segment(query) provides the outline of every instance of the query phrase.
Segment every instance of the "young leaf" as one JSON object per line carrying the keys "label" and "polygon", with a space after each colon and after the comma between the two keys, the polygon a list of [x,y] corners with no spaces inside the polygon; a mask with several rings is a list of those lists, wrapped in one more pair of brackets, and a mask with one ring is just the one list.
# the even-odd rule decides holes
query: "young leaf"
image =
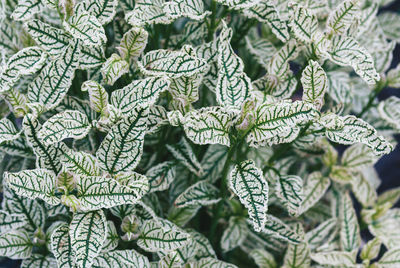
{"label": "young leaf", "polygon": [[27,170],[21,171],[17,173],[5,173],[4,176],[8,186],[12,189],[19,195],[21,195],[31,199],[39,198],[43,200],[52,205],[57,205],[60,201],[60,199],[54,195],[55,189],[55,175],[52,171],[43,169],[36,169],[32,170]]}
{"label": "young leaf", "polygon": [[179,78],[171,80],[171,84],[169,90],[169,91],[174,98],[175,99],[184,99],[184,101],[186,101],[190,103],[195,102],[198,100],[199,96],[199,88],[203,79],[203,74],[199,73],[197,74],[189,77],[183,76]]}
{"label": "young leaf", "polygon": [[96,211],[88,212],[84,213],[80,212],[75,213],[70,224],[70,228],[69,233],[71,241],[71,246],[75,259],[76,265],[80,267],[89,267],[93,264],[93,260],[97,257],[106,238],[106,219],[103,211],[100,210]]}
{"label": "young leaf", "polygon": [[78,111],[72,110],[67,110],[63,112],[53,116],[44,123],[42,127],[39,131],[37,135],[42,140],[45,145],[53,144],[59,142],[64,139],[69,138],[80,139],[86,136],[90,130],[91,126],[88,119],[85,114]]}
{"label": "young leaf", "polygon": [[277,76],[280,79],[284,78],[289,72],[289,61],[297,57],[299,48],[298,50],[295,40],[290,40],[292,41],[289,41],[274,55],[270,61],[268,67],[267,65],[267,70],[268,74]]}
{"label": "young leaf", "polygon": [[71,240],[69,234],[69,227],[67,224],[63,224],[56,228],[51,235],[51,249],[57,261],[57,266],[61,268],[74,268],[74,258],[71,246]]}
{"label": "young leaf", "polygon": [[25,259],[30,257],[32,253],[33,245],[30,238],[28,233],[24,231],[20,230],[14,230],[0,235],[0,255],[13,259]]}
{"label": "young leaf", "polygon": [[352,170],[360,171],[369,166],[374,164],[376,162],[377,158],[371,149],[365,145],[360,143],[351,146],[344,151],[341,161],[343,166]]}
{"label": "young leaf", "polygon": [[185,207],[193,205],[198,205],[207,206],[219,202],[221,198],[217,198],[219,192],[218,188],[204,180],[202,180],[191,186],[178,196],[174,203],[175,206],[180,207]]}
{"label": "young leaf", "polygon": [[355,17],[355,15],[358,9],[359,0],[345,0],[332,11],[329,15],[327,22],[327,29],[329,34],[333,34],[340,35],[345,34],[351,25]]}
{"label": "young leaf", "polygon": [[324,176],[319,172],[314,172],[309,175],[303,188],[304,190],[304,197],[300,207],[300,211],[299,214],[301,214],[305,212],[315,205],[322,197],[330,186],[330,180],[328,177]]}
{"label": "young leaf", "polygon": [[247,238],[248,230],[247,224],[245,219],[240,217],[235,216],[231,216],[229,220],[229,224],[227,228],[225,230],[221,238],[221,249],[225,252],[231,251],[233,249],[241,245],[246,238]]}
{"label": "young leaf", "polygon": [[99,160],[100,168],[112,174],[115,174],[122,171],[129,171],[134,169],[139,162],[142,154],[145,131],[146,131],[146,123],[145,119],[146,115],[146,110],[139,109],[134,111],[131,116],[124,118],[112,127],[110,131],[100,145],[96,153],[96,158]]}
{"label": "young leaf", "polygon": [[298,215],[300,210],[300,206],[303,200],[303,180],[299,176],[291,175],[280,175],[275,186],[276,192],[275,192],[277,196],[280,200],[286,207],[290,215]]}
{"label": "young leaf", "polygon": [[263,229],[266,221],[266,214],[268,207],[267,205],[268,201],[268,186],[267,181],[263,178],[263,174],[261,170],[255,166],[255,164],[251,159],[240,163],[230,172],[229,185],[231,189],[239,198],[241,202],[248,210],[250,219],[252,220],[253,226],[256,231],[259,231]]}
{"label": "young leaf", "polygon": [[358,223],[356,214],[349,194],[346,193],[339,209],[339,213],[341,225],[340,230],[340,238],[341,246],[342,250],[349,252],[354,251],[352,250],[357,249],[360,245],[360,229]]}
{"label": "young leaf", "polygon": [[125,33],[120,42],[119,48],[118,46],[117,49],[121,57],[127,61],[129,61],[129,59],[133,59],[139,57],[142,53],[146,46],[148,37],[148,32],[143,29],[143,28],[138,27],[134,27],[129,30],[129,31]]}
{"label": "young leaf", "polygon": [[378,238],[374,238],[369,241],[363,247],[360,255],[361,259],[366,260],[370,260],[375,259],[378,255],[380,251],[382,243]]}
{"label": "young leaf", "polygon": [[304,70],[301,77],[301,82],[303,86],[303,96],[302,100],[313,104],[320,110],[324,102],[324,95],[328,88],[328,81],[327,76],[325,72],[320,65],[316,61],[310,60],[308,66]]}
{"label": "young leaf", "polygon": [[229,146],[230,144],[229,130],[233,125],[235,114],[230,111],[220,107],[206,107],[198,110],[194,110],[190,112],[185,115],[185,122],[184,126],[185,132],[188,138],[192,141],[197,144],[220,144],[224,145]]}
{"label": "young leaf", "polygon": [[103,77],[106,84],[113,85],[121,76],[129,71],[129,64],[117,54],[113,53],[102,66],[101,71]]}

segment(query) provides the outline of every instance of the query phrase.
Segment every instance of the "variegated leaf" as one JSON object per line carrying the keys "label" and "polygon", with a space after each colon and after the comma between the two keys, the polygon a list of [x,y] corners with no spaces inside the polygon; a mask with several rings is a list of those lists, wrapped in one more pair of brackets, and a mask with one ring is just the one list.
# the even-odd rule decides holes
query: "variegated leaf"
{"label": "variegated leaf", "polygon": [[276,268],[277,266],[276,262],[273,255],[267,251],[263,249],[255,249],[250,252],[250,256],[255,262],[259,268]]}
{"label": "variegated leaf", "polygon": [[337,251],[331,251],[327,252],[322,252],[311,254],[311,258],[316,262],[322,265],[329,265],[345,267],[354,267],[356,263],[355,262],[355,255],[349,252]]}
{"label": "variegated leaf", "polygon": [[215,0],[218,2],[231,8],[240,10],[249,8],[257,4],[261,0]]}
{"label": "variegated leaf", "polygon": [[51,235],[51,249],[57,261],[57,266],[61,268],[72,268],[75,266],[74,262],[74,258],[71,246],[71,241],[69,233],[69,227],[66,223],[61,225],[55,229]]}
{"label": "variegated leaf", "polygon": [[264,68],[268,68],[268,64],[270,60],[276,52],[277,50],[269,40],[264,38],[252,38],[246,35],[245,39],[247,48],[251,54],[253,54],[255,58]]}
{"label": "variegated leaf", "polygon": [[13,215],[9,213],[6,211],[0,210],[0,234],[1,234],[17,229],[22,226],[26,224],[26,218],[22,215]]}
{"label": "variegated leaf", "polygon": [[374,238],[369,241],[364,245],[360,254],[361,259],[366,260],[370,260],[375,259],[378,255],[380,251],[382,244],[382,243],[378,238]]}
{"label": "variegated leaf", "polygon": [[279,219],[271,215],[266,215],[266,222],[261,231],[264,233],[271,235],[289,242],[289,243],[296,244],[303,242],[301,236],[288,226]]}
{"label": "variegated leaf", "polygon": [[175,158],[182,164],[190,170],[190,171],[200,177],[203,173],[203,169],[195,154],[194,153],[192,148],[188,142],[185,138],[182,138],[179,143],[172,145],[166,145],[168,150],[169,150],[174,157]]}
{"label": "variegated leaf", "polygon": [[309,175],[303,188],[304,190],[304,197],[301,204],[300,209],[300,213],[298,214],[301,214],[305,212],[316,204],[323,196],[329,187],[330,185],[330,180],[328,177],[324,176],[319,172],[314,172]]}
{"label": "variegated leaf", "polygon": [[175,163],[172,161],[167,161],[156,165],[150,168],[146,173],[146,177],[148,177],[149,181],[150,188],[150,192],[161,191],[163,191],[169,188],[169,186],[175,178],[176,174],[176,170]]}
{"label": "variegated leaf", "polygon": [[229,219],[229,224],[227,228],[225,229],[221,238],[221,249],[225,252],[231,251],[233,249],[241,245],[243,242],[247,237],[248,233],[248,229],[246,221],[244,218],[236,216],[231,216]]}
{"label": "variegated leaf", "polygon": [[229,185],[231,189],[239,198],[241,202],[248,210],[250,218],[256,231],[259,231],[263,229],[266,221],[266,213],[268,209],[267,202],[268,204],[268,184],[266,180],[264,180],[261,169],[257,168],[252,160],[248,160],[240,163],[230,172]]}
{"label": "variegated leaf", "polygon": [[146,122],[145,120],[146,114],[145,110],[140,109],[133,112],[131,116],[124,118],[112,127],[110,131],[104,139],[96,153],[96,157],[99,161],[101,169],[113,174],[123,171],[129,171],[134,169],[139,162],[142,154],[143,148],[144,137],[146,129]]}
{"label": "variegated leaf", "polygon": [[24,259],[21,264],[21,268],[39,268],[52,267],[56,267],[57,265],[56,259],[55,259],[50,255],[44,255],[35,253],[28,259]]}
{"label": "variegated leaf", "polygon": [[400,129],[400,98],[399,98],[395,96],[392,96],[379,103],[378,108],[379,113],[380,117],[390,124],[394,126],[396,129]]}
{"label": "variegated leaf", "polygon": [[188,234],[180,230],[172,224],[163,224],[158,221],[154,220],[146,220],[141,228],[141,232],[139,237],[137,241],[138,246],[149,252],[168,252],[174,250],[183,246],[188,242],[189,238]]}
{"label": "variegated leaf", "polygon": [[387,75],[388,86],[391,87],[396,88],[400,88],[400,64],[397,65],[397,66],[389,71]]}
{"label": "variegated leaf", "polygon": [[103,211],[100,210],[96,211],[88,212],[84,213],[80,212],[75,213],[70,224],[70,228],[69,233],[71,241],[71,246],[75,259],[76,265],[80,267],[90,267],[93,263],[94,259],[97,257],[106,238],[106,219]]}
{"label": "variegated leaf", "polygon": [[75,8],[78,9],[82,8],[87,11],[92,15],[94,15],[101,24],[104,25],[110,22],[114,18],[116,11],[118,3],[118,1],[116,0],[101,0],[95,1],[87,0],[77,4],[79,5]]}
{"label": "variegated leaf", "polygon": [[399,20],[400,18],[399,14],[398,14],[394,12],[386,12],[379,14],[378,18],[380,26],[381,27],[383,32],[388,39],[396,40],[398,43],[400,40],[400,33],[399,35],[400,24]]}
{"label": "variegated leaf", "polygon": [[173,0],[171,1],[166,3],[164,7],[164,10],[168,17],[175,19],[176,19],[180,17],[187,17],[193,20],[202,20],[212,12],[208,11],[205,11],[204,6],[204,4],[202,0]]}
{"label": "variegated leaf", "polygon": [[267,65],[267,70],[268,74],[277,76],[277,77],[281,79],[285,77],[289,71],[289,61],[297,57],[298,53],[298,49],[294,40],[290,40],[282,47],[280,49],[271,59],[268,66]]}
{"label": "variegated leaf", "polygon": [[204,180],[202,180],[193,185],[189,187],[183,192],[178,196],[174,203],[175,206],[180,207],[185,207],[194,205],[198,205],[207,206],[219,202],[221,198],[218,198],[219,190],[213,185]]}
{"label": "variegated leaf", "polygon": [[357,216],[353,207],[353,204],[350,197],[349,193],[345,193],[343,197],[344,197],[340,205],[339,211],[340,223],[341,223],[340,230],[340,238],[341,246],[342,250],[349,252],[354,251],[352,250],[357,249],[360,245],[361,240],[360,239],[360,230],[357,219]]}
{"label": "variegated leaf", "polygon": [[140,1],[135,1],[134,8],[125,14],[125,20],[130,24],[134,26],[140,26],[148,24],[169,24],[173,19],[168,16],[164,10],[164,6],[165,0],[138,0]]}
{"label": "variegated leaf", "polygon": [[14,125],[9,119],[5,118],[4,118],[0,120],[0,143],[2,143],[6,141],[10,141],[15,139],[18,138],[19,134]]}
{"label": "variegated leaf", "polygon": [[26,259],[30,257],[32,253],[33,245],[28,233],[26,231],[18,230],[14,230],[0,235],[0,255],[13,259]]}
{"label": "variegated leaf", "polygon": [[375,203],[377,199],[377,194],[376,190],[373,185],[363,173],[358,173],[354,174],[350,182],[352,187],[353,192],[357,200],[365,207],[372,206],[370,205],[376,204]]}
{"label": "variegated leaf", "polygon": [[5,173],[4,176],[8,186],[18,194],[31,199],[39,198],[43,200],[52,205],[56,205],[60,202],[59,198],[55,196],[55,175],[52,171],[44,169],[36,169],[32,170],[26,170],[15,173]]}
{"label": "variegated leaf", "polygon": [[324,97],[325,93],[328,89],[328,81],[327,76],[325,72],[320,65],[316,61],[310,60],[308,66],[304,70],[301,77],[301,82],[303,86],[303,96],[302,100],[313,104],[318,108],[316,109],[320,109],[324,103]]}
{"label": "variegated leaf", "polygon": [[306,8],[299,6],[298,5],[295,9],[294,16],[290,24],[292,30],[296,38],[301,41],[309,43],[313,41],[313,38],[317,31],[318,27],[318,20],[316,16],[312,14],[310,10]]}
{"label": "variegated leaf", "polygon": [[108,252],[115,249],[118,245],[120,238],[120,237],[117,232],[117,230],[113,221],[109,220],[107,222],[107,236],[102,248],[102,252]]}
{"label": "variegated leaf", "polygon": [[337,226],[337,219],[330,219],[321,223],[315,228],[306,233],[305,238],[306,242],[307,241],[308,245],[311,249],[315,249],[321,246],[328,241],[329,241],[329,239],[332,235],[332,233],[335,234],[335,229]]}
{"label": "variegated leaf", "polygon": [[[310,267],[311,262],[310,255],[309,257],[310,251],[308,245],[306,242],[302,242],[298,244],[289,244],[286,253],[284,257],[284,262],[283,267],[286,268],[305,268]],[[294,225],[294,229],[296,233],[300,235],[302,237],[304,237],[304,231],[303,226],[299,223],[295,223]]]}
{"label": "variegated leaf", "polygon": [[129,62],[129,59],[133,59],[139,57],[142,53],[146,46],[148,37],[148,32],[142,28],[138,27],[134,27],[124,34],[117,49],[122,59],[123,59]]}
{"label": "variegated leaf", "polygon": [[124,267],[135,268],[150,268],[150,264],[148,258],[145,256],[136,252],[135,250],[131,249],[129,250],[116,250],[107,252],[100,255],[94,259],[92,267],[101,268],[99,267],[106,268]]}
{"label": "variegated leaf", "polygon": [[184,126],[185,132],[188,138],[193,142],[197,144],[220,144],[228,146],[230,145],[230,141],[229,132],[231,127],[233,126],[235,115],[233,112],[220,107],[206,107],[198,110],[194,110],[190,112],[185,115],[185,122]]}
{"label": "variegated leaf", "polygon": [[198,74],[191,76],[183,76],[176,79],[172,79],[169,91],[174,98],[175,99],[181,99],[190,103],[195,102],[198,100],[199,96],[199,88],[201,84],[203,79],[203,75],[202,73],[198,73]]}
{"label": "variegated leaf", "polygon": [[394,249],[389,249],[380,259],[377,263],[377,267],[382,268],[393,268],[397,267],[400,263],[400,248],[392,248]]}
{"label": "variegated leaf", "polygon": [[194,263],[190,263],[190,268],[238,268],[236,265],[218,260],[218,259],[210,257],[206,257],[208,258],[203,258],[198,261]]}
{"label": "variegated leaf", "polygon": [[103,65],[101,69],[101,72],[104,80],[106,84],[113,85],[115,82],[117,80],[123,75],[129,71],[129,64],[122,58],[118,55],[119,54],[113,53],[107,60]]}
{"label": "variegated leaf", "polygon": [[342,166],[344,166],[352,170],[360,171],[369,166],[374,164],[377,160],[376,156],[370,148],[363,144],[359,143],[360,144],[355,144],[346,149],[343,154],[341,160]]}
{"label": "variegated leaf", "polygon": [[345,0],[332,11],[329,15],[327,22],[327,29],[329,34],[333,34],[340,35],[345,34],[351,25],[355,17],[355,15],[358,10],[359,0]]}
{"label": "variegated leaf", "polygon": [[83,83],[81,89],[83,91],[87,91],[89,95],[90,107],[95,111],[99,113],[103,113],[107,108],[108,103],[108,99],[109,99],[107,91],[98,83],[96,81],[88,80]]}
{"label": "variegated leaf", "polygon": [[53,116],[44,123],[42,127],[39,131],[37,135],[42,140],[45,145],[53,144],[59,142],[64,139],[69,138],[80,139],[86,136],[90,130],[91,126],[88,119],[86,115],[78,111],[72,110],[67,110],[63,112]]}
{"label": "variegated leaf", "polygon": [[18,0],[18,4],[11,15],[11,17],[15,20],[19,21],[20,20],[28,20],[41,11],[42,7],[41,0]]}
{"label": "variegated leaf", "polygon": [[293,175],[281,175],[278,179],[275,186],[275,192],[280,201],[285,205],[290,215],[299,215],[301,205],[304,198],[303,191],[303,180],[299,176]]}

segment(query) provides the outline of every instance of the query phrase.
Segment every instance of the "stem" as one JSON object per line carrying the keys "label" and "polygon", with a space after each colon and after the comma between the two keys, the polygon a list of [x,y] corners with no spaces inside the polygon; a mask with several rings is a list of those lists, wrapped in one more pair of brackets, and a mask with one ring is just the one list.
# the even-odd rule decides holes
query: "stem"
{"label": "stem", "polygon": [[211,41],[213,38],[214,33],[216,28],[216,2],[213,0],[211,2],[211,11],[212,13],[210,17],[211,21],[208,31],[207,42]]}
{"label": "stem", "polygon": [[369,100],[367,104],[357,116],[357,117],[361,118],[372,106],[373,102],[375,99],[379,94],[386,86],[387,83],[385,81],[384,83],[378,82],[378,84],[374,91],[370,93],[370,95]]}

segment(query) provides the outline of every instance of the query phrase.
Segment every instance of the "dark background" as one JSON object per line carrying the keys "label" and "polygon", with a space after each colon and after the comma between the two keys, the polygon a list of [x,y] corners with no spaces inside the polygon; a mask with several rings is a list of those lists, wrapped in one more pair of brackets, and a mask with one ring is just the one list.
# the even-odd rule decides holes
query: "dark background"
{"label": "dark background", "polygon": [[[378,190],[378,194],[388,189],[396,187],[400,187],[400,139],[400,135],[396,135],[396,139],[399,143],[399,144],[391,154],[383,156],[376,164],[375,167],[378,173],[381,180],[381,184]],[[386,88],[379,94],[378,99],[383,100],[393,95],[400,97],[400,89]],[[20,261],[11,260],[6,258],[0,261],[0,268],[14,268],[20,267]],[[379,12],[380,13],[387,11],[392,11],[399,13],[400,11],[400,0],[396,0],[391,4],[381,9]],[[400,46],[398,43],[393,53],[393,59],[391,67],[392,68],[396,67],[400,62]]]}

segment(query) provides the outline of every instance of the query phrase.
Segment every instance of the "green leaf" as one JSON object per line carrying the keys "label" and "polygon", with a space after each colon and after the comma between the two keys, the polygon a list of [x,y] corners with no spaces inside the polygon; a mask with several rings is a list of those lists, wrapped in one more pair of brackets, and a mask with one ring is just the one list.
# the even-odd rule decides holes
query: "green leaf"
{"label": "green leaf", "polygon": [[112,174],[115,174],[122,171],[129,171],[134,169],[139,162],[142,154],[143,148],[144,137],[146,129],[146,123],[145,119],[146,115],[146,111],[141,109],[133,111],[131,116],[124,118],[113,126],[100,145],[96,153],[96,158],[99,160],[100,168]]}
{"label": "green leaf", "polygon": [[106,84],[113,85],[115,82],[117,80],[123,75],[129,71],[129,63],[122,59],[118,54],[114,53],[113,53],[102,66],[101,71],[103,78]]}
{"label": "green leaf", "polygon": [[128,250],[117,250],[111,251],[101,254],[96,258],[94,259],[92,267],[97,268],[101,268],[99,267],[106,268],[122,267],[143,268],[150,268],[150,264],[148,258],[138,253],[135,250],[132,249]]}
{"label": "green leaf", "polygon": [[349,252],[335,251],[332,251],[328,252],[322,252],[311,254],[311,258],[316,262],[322,265],[327,265],[345,267],[354,267],[356,263],[355,262],[355,255]]}
{"label": "green leaf", "polygon": [[0,143],[2,143],[5,141],[9,141],[14,140],[19,137],[19,134],[14,125],[9,119],[5,118],[4,118],[0,120]]}
{"label": "green leaf", "polygon": [[303,42],[309,43],[313,41],[314,35],[316,34],[318,27],[318,20],[316,16],[312,14],[310,10],[306,8],[300,6],[296,6],[293,19],[290,24],[291,29],[297,39]]}
{"label": "green leaf", "polygon": [[13,230],[6,233],[0,235],[0,255],[13,259],[26,259],[30,257],[32,253],[33,244],[32,243],[28,233],[24,231],[20,230]]}
{"label": "green leaf", "polygon": [[185,120],[184,129],[187,136],[191,141],[197,144],[220,144],[230,146],[230,141],[229,132],[234,123],[235,113],[221,107],[206,107],[198,110],[193,110],[185,115]]}
{"label": "green leaf", "polygon": [[230,174],[229,182],[229,186],[234,193],[238,196],[241,202],[248,210],[250,218],[256,231],[262,230],[266,221],[266,213],[268,209],[267,203],[268,203],[268,182],[263,177],[262,169],[257,168],[252,160],[248,160],[242,162],[234,167]]}
{"label": "green leaf", "polygon": [[145,250],[149,252],[166,252],[174,250],[183,246],[189,241],[189,235],[186,233],[180,230],[172,224],[166,221],[162,222],[154,220],[146,220],[141,228],[141,232],[139,237],[137,241],[138,246]]}
{"label": "green leaf", "polygon": [[139,106],[146,107],[153,106],[158,99],[160,93],[167,90],[170,84],[169,80],[168,80],[163,77],[153,77],[133,81],[129,84],[123,88],[113,91],[110,101],[113,106],[119,109],[122,113],[126,114],[130,114],[132,110]]}
{"label": "green leaf", "polygon": [[51,109],[57,106],[62,100],[66,94],[71,84],[74,77],[74,73],[79,63],[80,54],[77,41],[67,47],[63,54],[56,60],[45,66],[37,77],[29,84],[27,97],[30,102],[37,102],[42,105],[44,105],[47,109]]}
{"label": "green leaf", "polygon": [[91,13],[81,9],[77,9],[79,10],[66,21],[63,22],[63,27],[75,38],[82,40],[83,44],[89,46],[94,46],[101,45],[107,42],[107,40],[104,29],[98,19],[93,15]]}
{"label": "green leaf", "polygon": [[333,34],[340,35],[345,34],[352,24],[356,14],[358,10],[359,0],[345,0],[338,5],[335,10],[330,13],[327,22],[327,29],[329,34]]}
{"label": "green leaf", "polygon": [[135,204],[148,190],[148,182],[146,177],[135,174],[123,174],[123,181],[119,176],[120,183],[112,178],[93,176],[89,177],[83,176],[78,177],[77,186],[78,193],[77,194],[81,210],[86,211],[112,207],[125,204]]}
{"label": "green leaf", "polygon": [[174,51],[159,49],[161,50],[153,50],[145,54],[141,61],[137,62],[141,71],[144,75],[153,76],[166,76],[170,78],[178,78],[184,76],[191,76],[201,72],[205,71],[208,66],[205,60],[199,58],[188,53],[186,49],[191,49],[188,47],[183,49],[180,51]]}
{"label": "green leaf", "polygon": [[[304,242],[297,244],[289,244],[286,253],[284,257],[284,263],[283,267],[288,268],[303,268],[310,267],[311,261],[310,256],[309,258],[310,251],[308,247],[308,244]],[[300,236],[304,237],[304,230],[301,224],[299,223],[295,223],[294,226],[295,232],[299,234]]]}
{"label": "green leaf", "polygon": [[44,123],[42,127],[37,134],[38,138],[42,140],[45,145],[53,144],[59,142],[64,139],[69,138],[79,139],[83,138],[87,135],[91,128],[89,121],[85,114],[78,111],[72,110],[67,110],[63,112],[53,116]]}
{"label": "green leaf", "polygon": [[61,161],[65,169],[77,175],[90,176],[100,176],[101,174],[96,158],[92,155],[84,152],[78,152],[70,150],[63,153],[63,157]]}
{"label": "green leaf", "polygon": [[308,66],[303,70],[301,78],[301,82],[303,86],[303,96],[302,101],[314,104],[318,108],[316,109],[320,109],[324,103],[324,97],[325,93],[328,89],[328,81],[327,76],[325,72],[320,65],[316,61],[310,60]]}
{"label": "green leaf", "polygon": [[285,205],[290,215],[299,215],[301,205],[304,198],[303,191],[303,180],[299,176],[291,175],[281,175],[278,179],[275,186],[275,192],[280,201]]}
{"label": "green leaf", "polygon": [[263,249],[254,249],[249,254],[252,259],[254,259],[255,262],[259,268],[276,268],[277,266],[276,262],[273,255],[267,251]]}
{"label": "green leaf", "polygon": [[52,205],[57,205],[61,200],[53,194],[55,194],[55,175],[52,171],[44,169],[35,169],[33,170],[25,170],[15,173],[5,173],[4,178],[8,186],[18,194],[31,199],[39,198]]}
{"label": "green leaf", "polygon": [[227,228],[225,229],[221,238],[221,248],[223,252],[227,252],[232,250],[237,247],[240,246],[247,237],[248,233],[248,229],[246,221],[244,218],[236,216],[231,216],[229,219],[229,224]]}
{"label": "green leaf", "polygon": [[303,242],[301,236],[288,226],[279,219],[271,215],[266,215],[266,222],[261,231],[266,234],[271,235],[289,242],[289,243],[296,244]]}
{"label": "green leaf", "polygon": [[274,144],[293,141],[296,138],[299,132],[298,124],[307,122],[316,117],[318,112],[315,110],[314,106],[300,101],[297,101],[292,103],[288,102],[280,102],[271,104],[265,103],[258,107],[255,113],[255,121],[247,137],[247,142],[254,146],[266,144]]}
{"label": "green leaf", "polygon": [[341,36],[335,36],[332,40],[331,46],[328,52],[330,60],[339,65],[344,66],[351,66],[358,75],[363,78],[366,83],[370,84],[374,84],[381,79],[375,68],[374,61],[370,53],[355,40],[351,37]]}
{"label": "green leaf", "polygon": [[42,7],[41,2],[41,0],[18,0],[18,4],[11,15],[11,18],[18,21],[24,20],[28,20],[41,11]]}
{"label": "green leaf", "polygon": [[353,204],[350,197],[349,192],[343,195],[343,199],[340,205],[339,211],[340,223],[340,241],[342,250],[349,252],[359,248],[361,242],[360,235],[360,230],[357,219],[356,213],[353,207]]}
{"label": "green leaf", "polygon": [[304,197],[301,204],[299,214],[301,214],[305,212],[315,205],[324,195],[331,183],[330,184],[330,179],[328,177],[324,176],[319,172],[312,172],[308,177],[303,188],[304,190]]}
{"label": "green leaf", "polygon": [[273,33],[283,42],[289,41],[290,37],[288,29],[284,21],[280,17],[279,13],[276,7],[273,3],[266,1],[261,1],[253,6],[249,8],[244,10],[243,12],[245,16],[250,18],[254,18],[263,23],[265,23],[271,28]]}
{"label": "green leaf", "polygon": [[178,196],[174,203],[175,206],[180,207],[185,207],[195,205],[199,205],[206,206],[214,204],[220,201],[220,198],[218,198],[219,190],[213,185],[204,180],[203,180],[196,183],[189,187],[183,192]]}
{"label": "green leaf", "polygon": [[56,228],[51,235],[51,249],[57,261],[57,267],[64,268],[71,268],[75,267],[74,261],[73,250],[71,247],[71,240],[69,234],[69,227],[67,224],[63,224]]}
{"label": "green leaf", "polygon": [[168,16],[164,10],[164,0],[140,0],[135,2],[134,9],[129,11],[125,15],[125,21],[134,26],[140,26],[148,24],[169,24],[174,20]]}
{"label": "green leaf", "polygon": [[133,59],[139,57],[142,53],[146,46],[148,37],[148,32],[142,28],[140,27],[134,27],[124,34],[117,49],[122,58],[128,61],[129,59]]}
{"label": "green leaf", "polygon": [[104,244],[102,248],[102,252],[108,252],[115,249],[118,245],[120,238],[120,237],[117,232],[115,225],[112,220],[108,220],[107,223],[107,236]]}
{"label": "green leaf", "polygon": [[310,249],[315,249],[330,241],[331,235],[336,233],[335,230],[337,226],[337,219],[333,218],[334,219],[329,219],[321,223],[315,228],[306,233],[305,238],[307,242]]}
{"label": "green leaf", "polygon": [[205,11],[204,4],[202,0],[173,0],[171,1],[166,3],[164,7],[164,11],[165,11],[168,17],[175,19],[182,17],[187,17],[193,20],[200,20],[198,21],[204,20],[205,17],[211,14],[211,12],[209,11]]}
{"label": "green leaf", "polygon": [[369,241],[363,247],[360,256],[362,260],[370,260],[375,259],[378,255],[380,251],[382,243],[378,238],[374,238]]}
{"label": "green leaf", "polygon": [[71,246],[73,253],[75,256],[75,262],[78,267],[90,267],[93,263],[94,259],[97,257],[106,238],[106,219],[103,211],[100,210],[96,211],[88,212],[84,213],[78,212],[74,214],[72,220],[70,224],[70,228],[69,233],[71,241]]}

